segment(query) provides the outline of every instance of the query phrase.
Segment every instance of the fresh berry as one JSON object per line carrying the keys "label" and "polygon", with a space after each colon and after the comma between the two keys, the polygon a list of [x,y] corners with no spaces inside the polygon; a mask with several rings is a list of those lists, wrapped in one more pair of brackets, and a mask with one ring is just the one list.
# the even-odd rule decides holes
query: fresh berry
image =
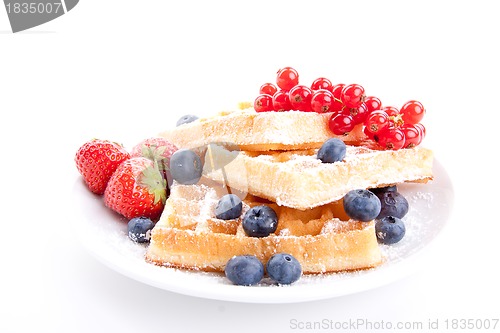
{"label": "fresh berry", "polygon": [[189,114],[187,115],[185,115],[178,119],[177,123],[176,124],[177,127],[183,125],[183,124],[187,124],[193,122],[198,119],[199,119],[199,117],[195,115]]}
{"label": "fresh berry", "polygon": [[332,83],[329,79],[322,77],[315,79],[311,85],[311,90],[314,91],[318,90],[323,89],[327,90],[331,92],[333,88],[333,84]]}
{"label": "fresh berry", "polygon": [[264,275],[264,266],[258,258],[254,256],[249,255],[233,256],[227,263],[225,267],[225,275],[233,284],[245,286],[254,285],[260,282]]}
{"label": "fresh berry", "polygon": [[422,141],[425,137],[426,135],[426,130],[424,125],[420,123],[414,125],[417,130],[419,130],[421,138]]}
{"label": "fresh berry", "polygon": [[334,103],[332,104],[331,111],[336,112],[341,112],[344,108],[345,106],[342,101],[341,98],[342,91],[345,86],[345,84],[336,84],[332,89],[332,94],[334,98]]}
{"label": "fresh berry", "polygon": [[422,139],[422,134],[420,129],[415,126],[417,125],[409,124],[405,124],[400,127],[402,131],[405,138],[405,143],[404,148],[412,148],[419,145],[421,143]]}
{"label": "fresh berry", "polygon": [[161,161],[165,159],[169,159],[174,152],[178,150],[178,148],[167,140],[163,138],[159,137],[154,137],[145,139],[133,147],[130,154],[131,157],[145,157],[152,160],[157,162]]}
{"label": "fresh berry", "polygon": [[346,115],[342,113],[334,113],[330,118],[328,124],[329,128],[334,134],[339,135],[344,135],[350,132],[354,127],[355,126],[353,118],[349,115]]}
{"label": "fresh berry", "polygon": [[277,87],[274,84],[270,83],[265,83],[260,87],[259,92],[261,94],[265,94],[273,96],[277,91]]}
{"label": "fresh berry", "polygon": [[396,116],[400,114],[399,109],[393,106],[385,106],[381,108],[381,111],[384,111],[389,117],[394,116]]}
{"label": "fresh berry", "polygon": [[152,138],[148,138],[142,141],[132,148],[131,153],[130,152],[131,157],[144,157],[149,159],[157,163],[160,171],[169,184],[170,186],[172,180],[169,169],[170,159],[173,153],[179,149],[167,140],[163,138],[159,137],[154,137]]}
{"label": "fresh berry", "polygon": [[163,209],[166,198],[166,182],[160,172],[156,163],[144,157],[134,157],[123,162],[117,169],[109,181],[104,194],[105,205],[129,219],[142,216],[154,219],[159,217]]}
{"label": "fresh berry", "polygon": [[337,138],[331,138],[324,142],[320,149],[318,150],[317,157],[319,159],[324,163],[333,163],[341,161],[345,158],[346,152],[346,144],[341,140]]}
{"label": "fresh berry", "polygon": [[364,101],[366,97],[364,88],[361,85],[357,84],[350,84],[343,87],[341,94],[341,99],[344,104],[348,107],[357,107],[361,105]]}
{"label": "fresh berry", "polygon": [[153,229],[154,225],[153,221],[149,218],[145,217],[136,217],[129,220],[128,225],[128,236],[132,241],[140,243],[149,242],[151,238],[151,230]]}
{"label": "fresh berry", "polygon": [[273,99],[271,95],[263,94],[262,94],[258,96],[257,97],[254,102],[254,107],[255,111],[260,112],[274,111],[273,110]]}
{"label": "fresh berry", "polygon": [[387,191],[376,195],[381,203],[381,209],[379,214],[376,218],[380,219],[387,216],[392,216],[402,218],[408,213],[409,208],[409,204],[407,200],[403,195],[396,191]]}
{"label": "fresh berry", "polygon": [[405,123],[414,124],[416,124],[420,122],[423,118],[425,114],[425,110],[423,106],[420,102],[413,100],[411,100],[404,104],[401,108],[400,112]]}
{"label": "fresh berry", "polygon": [[389,127],[392,128],[400,128],[403,124],[404,126],[404,121],[401,114],[396,114],[398,115],[390,116],[389,115],[390,122]]}
{"label": "fresh berry", "polygon": [[297,281],[301,277],[302,273],[302,268],[300,262],[296,258],[289,254],[283,253],[277,253],[270,258],[266,264],[266,270],[269,277],[274,281],[279,284],[291,284]]}
{"label": "fresh berry", "polygon": [[382,194],[386,192],[396,192],[397,190],[397,185],[392,185],[390,186],[383,187],[377,188],[373,188],[369,189],[371,192],[378,196],[380,194]]}
{"label": "fresh berry", "polygon": [[216,218],[224,220],[229,220],[238,218],[242,212],[242,202],[240,198],[234,194],[226,194],[219,200],[215,209]]}
{"label": "fresh berry", "polygon": [[284,67],[277,72],[277,76],[276,80],[277,86],[283,90],[287,91],[291,90],[294,86],[298,85],[299,81],[299,77],[298,72],[294,69],[290,67]]}
{"label": "fresh berry", "polygon": [[376,142],[377,140],[378,142],[378,138],[376,134],[370,132],[366,126],[363,127],[363,132],[367,137],[369,139]]}
{"label": "fresh berry", "polygon": [[382,106],[381,100],[378,98],[374,96],[367,96],[365,100],[365,104],[366,104],[368,112],[371,113],[371,112],[376,110],[380,110]]}
{"label": "fresh berry", "polygon": [[378,142],[381,147],[387,150],[397,150],[403,148],[405,144],[405,138],[404,134],[402,130],[398,128],[387,128],[378,134]]}
{"label": "fresh berry", "polygon": [[82,145],[76,153],[75,158],[76,166],[84,181],[93,193],[101,195],[104,193],[109,180],[114,172],[122,162],[130,158],[130,154],[120,145],[111,141],[94,139]]}
{"label": "fresh berry", "polygon": [[273,101],[272,99],[273,107],[274,111],[287,111],[291,110],[292,107],[289,98],[288,92],[281,90],[276,92],[273,96]]}
{"label": "fresh berry", "polygon": [[376,222],[375,226],[375,230],[378,241],[383,244],[393,244],[398,242],[404,237],[406,230],[405,226],[402,220],[396,217],[392,216],[387,216]]}
{"label": "fresh berry", "polygon": [[306,86],[302,85],[298,85],[294,87],[289,91],[289,99],[293,110],[306,111],[312,111],[311,106],[312,92],[310,88]]}
{"label": "fresh berry", "polygon": [[380,201],[377,196],[368,190],[359,189],[350,191],[343,197],[343,206],[346,213],[350,218],[361,221],[366,222],[370,221],[376,218],[379,214],[381,209],[381,205]]}
{"label": "fresh berry", "polygon": [[159,137],[151,137],[143,140],[134,146],[130,152],[130,157],[140,157],[140,156],[148,158],[153,161],[157,161],[158,162],[164,159],[169,159],[172,154],[177,150],[176,146],[166,139]]}
{"label": "fresh berry", "polygon": [[276,212],[269,206],[262,205],[260,206],[255,206],[248,210],[244,216],[242,223],[242,226],[247,236],[254,237],[265,237],[276,231],[278,224],[278,218]]}
{"label": "fresh berry", "polygon": [[174,180],[181,184],[188,185],[196,184],[201,177],[203,168],[202,163],[200,158],[194,151],[187,149],[179,149],[171,156],[170,161],[170,170],[173,180]]}
{"label": "fresh berry", "polygon": [[361,105],[357,107],[347,107],[341,112],[343,113],[351,116],[355,125],[358,124],[364,123],[368,115],[368,112],[367,107],[365,103],[361,103]]}
{"label": "fresh berry", "polygon": [[378,134],[388,127],[390,122],[389,117],[384,111],[374,111],[370,113],[365,121],[366,130],[371,133],[374,134]]}
{"label": "fresh berry", "polygon": [[331,109],[334,102],[334,98],[332,93],[329,91],[325,89],[321,89],[314,91],[314,92],[311,98],[311,107],[312,111],[316,112],[321,113],[331,112],[332,110]]}

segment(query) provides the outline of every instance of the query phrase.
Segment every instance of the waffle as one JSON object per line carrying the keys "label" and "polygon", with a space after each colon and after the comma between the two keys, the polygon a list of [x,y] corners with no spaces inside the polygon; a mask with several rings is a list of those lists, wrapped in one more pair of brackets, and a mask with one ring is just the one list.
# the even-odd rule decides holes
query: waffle
{"label": "waffle", "polygon": [[[229,259],[236,255],[254,255],[264,263],[275,253],[284,252],[293,255],[301,264],[303,272],[307,274],[363,269],[378,266],[382,260],[374,228],[374,221],[362,222],[349,219],[343,210],[342,197],[352,189],[379,187],[409,181],[425,182],[432,179],[432,151],[421,147],[391,151],[374,150],[367,147],[361,124],[347,135],[338,137],[348,144],[346,158],[341,162],[323,163],[316,158],[318,148],[333,135],[327,125],[330,115],[298,111],[257,113],[253,109],[221,113],[215,117],[200,119],[165,132],[160,135],[181,148],[194,149],[201,154],[204,162],[203,178],[197,185],[182,185],[174,183],[160,219],[154,227],[145,259],[159,265],[209,271],[223,271]],[[241,218],[226,221],[215,218],[215,208],[220,198],[228,192],[237,194],[243,201],[243,216],[250,207],[262,204],[270,205],[278,214],[278,230],[265,238],[247,237],[241,225]]]}
{"label": "waffle", "polygon": [[373,150],[366,147],[347,146],[346,158],[342,162],[330,163],[323,163],[316,158],[317,149],[296,151],[270,152],[231,151],[219,145],[208,145],[206,153],[204,167],[204,175],[208,178],[244,192],[267,199],[279,205],[303,210],[324,205],[340,199],[349,191],[355,189],[380,187],[405,182],[425,182],[432,179],[433,154],[431,150],[421,147],[393,151],[389,150]]}
{"label": "waffle", "polygon": [[287,150],[319,148],[326,140],[332,137],[337,137],[350,144],[356,144],[367,139],[361,125],[357,125],[347,136],[337,136],[332,133],[327,126],[331,113],[320,114],[315,112],[290,111],[284,112],[265,112],[257,113],[253,108],[249,109],[220,113],[215,116],[207,118],[201,118],[195,121],[158,134],[179,147],[191,149],[204,146],[216,142],[223,142],[235,144],[242,150],[251,151]]}
{"label": "waffle", "polygon": [[265,204],[271,206],[278,214],[278,228],[275,233],[263,238],[250,237],[246,236],[241,226],[241,218],[227,221],[215,218],[215,207],[220,197],[227,192],[227,188],[204,180],[204,184],[190,185],[174,185],[162,215],[152,231],[152,237],[146,255],[147,261],[160,265],[207,271],[223,271],[227,261],[235,255],[255,255],[265,264],[274,253],[284,252],[292,255],[300,261],[304,273],[320,273],[359,269],[373,267],[381,263],[381,256],[375,234],[373,222],[361,222],[348,220],[339,201],[304,211],[280,206],[251,195],[244,196],[242,217],[251,206]]}

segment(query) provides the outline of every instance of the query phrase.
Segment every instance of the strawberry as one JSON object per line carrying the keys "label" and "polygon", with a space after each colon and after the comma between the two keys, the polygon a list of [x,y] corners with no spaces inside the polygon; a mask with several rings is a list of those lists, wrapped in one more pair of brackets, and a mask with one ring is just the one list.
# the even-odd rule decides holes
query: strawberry
{"label": "strawberry", "polygon": [[87,185],[92,192],[101,195],[105,192],[106,185],[114,172],[122,162],[130,158],[129,153],[119,144],[106,140],[94,139],[83,144],[78,150],[75,156],[76,167]]}
{"label": "strawberry", "polygon": [[160,215],[163,209],[166,199],[166,182],[161,173],[156,162],[143,157],[132,157],[121,164],[116,170],[109,181],[104,194],[105,205],[129,219],[136,217],[148,217],[152,219],[157,219]]}
{"label": "strawberry", "polygon": [[152,160],[157,160],[165,158],[169,159],[170,157],[178,148],[167,140],[161,137],[153,137],[145,139],[132,148],[131,155],[132,157],[141,156],[148,158]]}
{"label": "strawberry", "polygon": [[152,160],[157,162],[158,166],[164,177],[168,181],[170,186],[172,179],[169,170],[170,158],[173,153],[179,149],[176,146],[165,139],[160,137],[151,137],[153,138],[148,138],[142,141],[132,148],[131,157],[136,157],[141,156]]}

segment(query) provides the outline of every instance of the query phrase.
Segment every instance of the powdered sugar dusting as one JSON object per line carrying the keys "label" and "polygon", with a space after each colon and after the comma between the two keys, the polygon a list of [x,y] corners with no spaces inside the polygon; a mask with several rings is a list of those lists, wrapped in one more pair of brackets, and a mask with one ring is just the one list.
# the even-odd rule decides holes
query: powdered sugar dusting
{"label": "powdered sugar dusting", "polygon": [[[208,169],[203,171],[206,177],[219,182],[223,181],[240,190],[250,190],[283,206],[301,209],[306,209],[323,205],[327,203],[341,199],[348,191],[359,188],[369,188],[410,181],[424,180],[432,177],[432,152],[424,148],[404,149],[396,151],[383,151],[373,150],[365,147],[347,146],[347,153],[343,161],[332,163],[323,163],[316,157],[317,150],[290,151],[263,153],[240,152],[237,156],[233,156],[230,163],[217,166],[218,169],[225,168],[225,173]],[[212,152],[215,161],[226,161],[228,156],[233,153],[222,147],[213,147]]]}
{"label": "powdered sugar dusting", "polygon": [[[203,290],[211,290],[223,292],[222,287],[234,287],[222,274],[193,271],[170,267],[159,267],[146,262],[144,258],[147,246],[132,242],[127,235],[127,221],[107,209],[101,200],[87,191],[83,183],[76,186],[77,198],[76,202],[80,218],[75,220],[75,230],[87,248],[100,259],[114,268],[119,267],[121,272],[148,283],[170,290],[180,290],[176,286],[181,285],[187,290],[190,284],[194,290],[198,286],[203,285]],[[440,172],[434,172],[434,181],[427,184],[403,184],[398,186],[399,191],[406,197],[410,205],[410,210],[403,220],[406,226],[406,235],[400,243],[391,246],[380,245],[384,258],[384,263],[378,267],[366,270],[328,274],[306,275],[291,286],[281,287],[274,286],[266,277],[259,286],[278,290],[293,290],[298,288],[317,285],[328,286],[332,288],[348,281],[356,281],[384,272],[386,268],[397,267],[399,262],[404,262],[415,256],[423,248],[431,242],[443,227],[450,213],[450,204],[453,198],[453,192],[445,172],[441,168]],[[324,228],[335,228],[333,223]],[[287,231],[283,228],[282,232],[285,236]]]}
{"label": "powdered sugar dusting", "polygon": [[335,218],[326,222],[323,227],[320,233],[322,234],[331,233],[335,233],[341,230],[347,226],[351,223],[353,222],[349,221],[343,221],[339,219]]}

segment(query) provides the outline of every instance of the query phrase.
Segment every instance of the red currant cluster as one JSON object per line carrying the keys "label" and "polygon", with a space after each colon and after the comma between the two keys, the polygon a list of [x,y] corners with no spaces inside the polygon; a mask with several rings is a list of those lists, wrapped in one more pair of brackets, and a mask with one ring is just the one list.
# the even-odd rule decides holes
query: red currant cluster
{"label": "red currant cluster", "polygon": [[339,84],[333,85],[329,79],[321,77],[314,80],[310,87],[303,85],[299,85],[299,76],[297,71],[290,67],[284,67],[277,72],[276,85],[272,83],[265,83],[260,88],[260,95],[254,100],[254,108],[257,112],[298,110],[307,112],[332,113],[328,123],[330,130],[337,135],[344,135],[353,130],[356,125],[364,126],[364,132],[368,137],[376,142],[384,149],[397,150],[403,148],[411,148],[420,144],[425,136],[425,128],[420,122],[425,113],[425,109],[420,102],[412,100],[404,104],[399,111],[396,107],[388,106],[383,106],[379,98],[372,96],[366,96],[364,88],[358,84]]}
{"label": "red currant cluster", "polygon": [[[399,110],[395,107],[390,106],[380,107],[376,109],[371,109],[364,123],[364,133],[371,139],[377,142],[382,148],[396,150],[403,148],[411,148],[419,145],[425,137],[426,131],[424,125],[419,122],[425,114],[425,110],[422,103],[412,100],[405,103]],[[376,97],[370,97],[366,99],[376,99],[380,102]]]}

